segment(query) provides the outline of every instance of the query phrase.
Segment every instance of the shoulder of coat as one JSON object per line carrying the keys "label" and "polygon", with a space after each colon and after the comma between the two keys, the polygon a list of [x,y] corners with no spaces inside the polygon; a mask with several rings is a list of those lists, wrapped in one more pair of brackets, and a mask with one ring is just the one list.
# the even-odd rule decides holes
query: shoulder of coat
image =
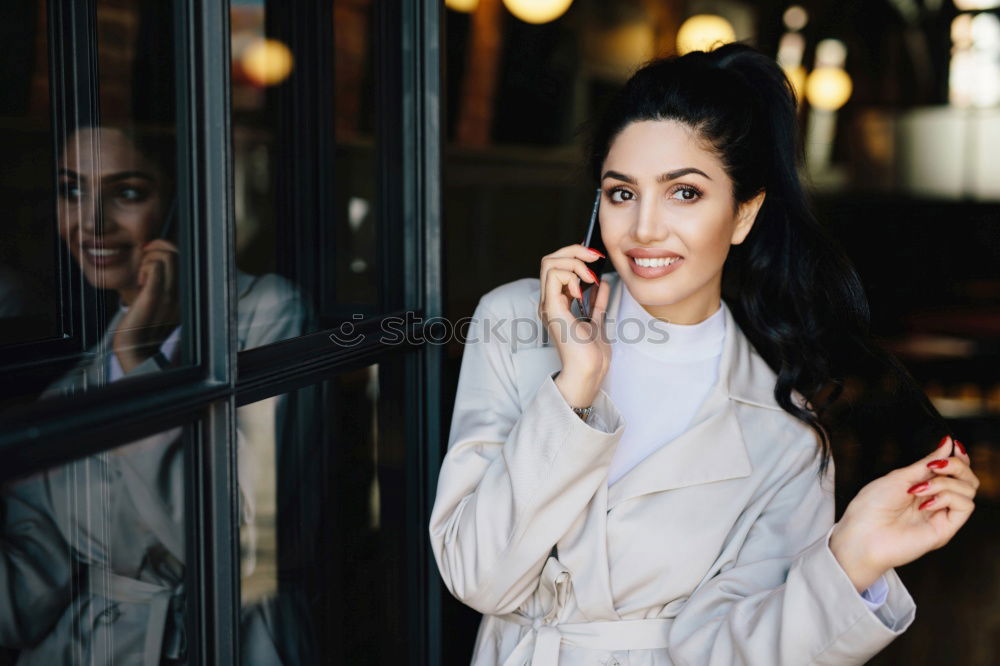
{"label": "shoulder of coat", "polygon": [[480,301],[483,307],[496,314],[512,314],[519,316],[537,314],[537,306],[539,301],[540,279],[536,277],[527,277],[511,281],[495,287],[484,294]]}
{"label": "shoulder of coat", "polygon": [[242,299],[253,299],[270,302],[283,302],[289,299],[299,299],[299,292],[291,281],[280,275],[273,273],[269,273],[256,276],[237,270],[237,298]]}

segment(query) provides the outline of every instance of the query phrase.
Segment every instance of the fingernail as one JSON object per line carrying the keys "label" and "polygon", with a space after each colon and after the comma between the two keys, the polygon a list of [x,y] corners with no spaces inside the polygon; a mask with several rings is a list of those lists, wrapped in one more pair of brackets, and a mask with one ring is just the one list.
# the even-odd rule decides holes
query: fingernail
{"label": "fingernail", "polygon": [[928,463],[926,467],[934,469],[939,469],[943,468],[948,465],[948,459],[938,459],[940,460],[935,460]]}
{"label": "fingernail", "polygon": [[940,441],[935,450],[936,450],[942,447],[949,442],[950,438],[950,435],[945,435]]}
{"label": "fingernail", "polygon": [[602,258],[606,258],[606,256],[602,253],[593,248],[588,247],[587,249],[588,249],[598,255]]}
{"label": "fingernail", "polygon": [[929,482],[921,482],[909,488],[907,492],[911,494],[915,494],[927,489],[929,486]]}
{"label": "fingernail", "polygon": [[593,278],[595,283],[599,283],[599,279],[596,275],[592,270],[588,268],[587,270]]}
{"label": "fingernail", "polygon": [[955,444],[958,449],[963,455],[967,455],[967,451],[963,444],[959,441],[957,439],[953,441],[955,442]]}
{"label": "fingernail", "polygon": [[932,504],[935,500],[936,498],[933,497],[925,501],[920,505],[919,504],[918,510],[922,510],[926,508]]}

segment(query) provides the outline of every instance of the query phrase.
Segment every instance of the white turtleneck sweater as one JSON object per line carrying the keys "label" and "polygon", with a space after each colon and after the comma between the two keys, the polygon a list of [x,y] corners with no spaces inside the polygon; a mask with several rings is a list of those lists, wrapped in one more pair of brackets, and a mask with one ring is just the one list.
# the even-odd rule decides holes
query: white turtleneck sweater
{"label": "white turtleneck sweater", "polygon": [[[627,425],[620,439],[609,467],[607,483],[611,485],[660,446],[669,446],[670,441],[687,430],[693,417],[718,379],[719,364],[726,334],[725,302],[709,317],[696,324],[684,325],[665,322],[650,315],[623,285],[621,299],[613,321],[616,333],[612,346],[612,358],[602,388],[620,411]],[[876,611],[886,600],[888,587],[881,577],[861,595],[868,607]]]}

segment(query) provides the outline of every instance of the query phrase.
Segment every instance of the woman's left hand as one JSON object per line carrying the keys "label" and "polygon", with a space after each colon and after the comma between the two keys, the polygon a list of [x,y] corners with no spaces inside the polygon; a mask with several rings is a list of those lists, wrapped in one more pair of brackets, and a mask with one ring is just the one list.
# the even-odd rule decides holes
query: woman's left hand
{"label": "woman's left hand", "polygon": [[981,482],[970,468],[970,459],[960,443],[946,436],[934,452],[909,466],[897,469],[865,486],[850,503],[834,528],[829,541],[830,549],[859,592],[868,588],[888,569],[906,564],[946,544],[965,523],[974,509],[973,499]]}

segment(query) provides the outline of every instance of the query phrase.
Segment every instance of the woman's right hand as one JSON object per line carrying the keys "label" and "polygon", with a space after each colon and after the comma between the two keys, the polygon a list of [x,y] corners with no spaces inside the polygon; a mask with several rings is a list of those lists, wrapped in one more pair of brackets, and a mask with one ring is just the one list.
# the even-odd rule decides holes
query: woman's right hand
{"label": "woman's right hand", "polygon": [[166,240],[160,239],[147,243],[143,248],[143,256],[138,275],[139,292],[120,322],[113,338],[113,347],[123,371],[127,373],[157,352],[163,342],[179,323],[180,315],[177,278],[178,249],[175,245]]}
{"label": "woman's right hand", "polygon": [[[580,243],[561,248],[541,259],[539,316],[560,356],[562,369],[554,382],[571,407],[586,407],[591,405],[599,390],[610,364],[611,349],[604,330],[604,324],[609,296],[609,286],[599,280],[586,264],[602,256]],[[582,282],[599,285],[593,304],[591,321],[576,318],[570,309],[573,298],[582,298]]]}

